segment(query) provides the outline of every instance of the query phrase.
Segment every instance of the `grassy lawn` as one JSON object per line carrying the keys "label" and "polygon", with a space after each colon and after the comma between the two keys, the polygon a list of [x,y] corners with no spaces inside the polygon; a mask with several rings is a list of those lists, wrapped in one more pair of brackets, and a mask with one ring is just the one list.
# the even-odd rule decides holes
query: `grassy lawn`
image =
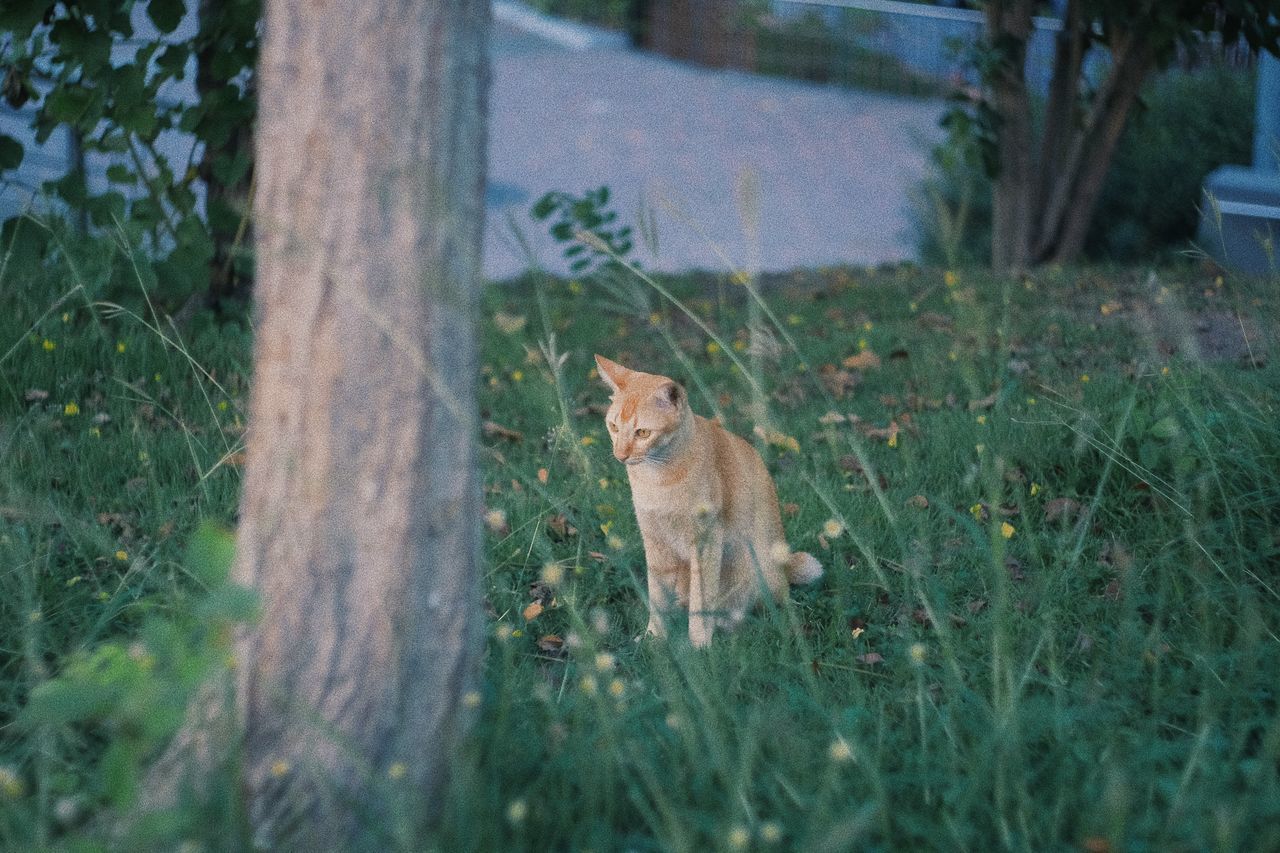
{"label": "grassy lawn", "polygon": [[[730,279],[704,276],[659,282],[675,300],[638,281],[528,282],[488,289],[482,314],[487,658],[477,690],[466,697],[475,720],[432,842],[441,850],[1274,849],[1280,846],[1280,412],[1276,286],[1186,269],[1049,271],[1022,282],[920,269],[811,271],[765,282],[763,305]],[[236,609],[189,548],[201,520],[233,524],[251,347],[247,325],[198,319],[181,337],[136,315],[94,307],[72,275],[22,291],[3,281],[0,490],[0,848],[93,838],[93,813],[131,803],[133,772],[180,714],[193,682],[221,660]],[[825,578],[701,652],[683,643],[634,642],[645,626],[644,562],[623,468],[612,459],[601,415],[608,393],[591,372],[593,352],[685,383],[695,409],[756,440],[776,479],[790,544],[824,563]],[[159,838],[199,838],[210,849],[235,848],[226,827],[196,812],[150,828]],[[94,705],[71,689],[24,711],[33,690],[69,670],[111,697]],[[388,848],[428,847],[388,829]]]}

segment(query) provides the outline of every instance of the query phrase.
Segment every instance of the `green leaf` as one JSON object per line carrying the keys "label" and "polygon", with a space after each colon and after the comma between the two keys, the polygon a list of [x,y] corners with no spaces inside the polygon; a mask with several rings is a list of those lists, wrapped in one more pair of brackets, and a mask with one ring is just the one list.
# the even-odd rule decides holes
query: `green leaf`
{"label": "green leaf", "polygon": [[219,622],[240,623],[252,621],[258,614],[258,597],[255,591],[248,588],[229,584],[213,591],[200,602],[195,611],[196,618],[203,622]]}
{"label": "green leaf", "polygon": [[135,177],[133,172],[128,166],[121,164],[113,164],[107,167],[105,174],[108,181],[112,183],[131,184],[135,183]]}
{"label": "green leaf", "polygon": [[102,794],[117,808],[127,807],[134,801],[138,787],[139,764],[136,746],[123,739],[117,739],[110,744],[103,755],[100,766]]}
{"label": "green leaf", "polygon": [[21,280],[32,277],[39,269],[46,255],[50,240],[49,231],[24,217],[15,216],[4,221],[0,228],[0,254],[6,258],[6,279],[10,281]]}
{"label": "green leaf", "polygon": [[147,14],[152,22],[161,33],[170,33],[178,27],[184,17],[186,10],[183,0],[151,0],[147,5]]}
{"label": "green leaf", "polygon": [[27,704],[22,713],[27,724],[64,725],[100,717],[113,706],[117,697],[114,692],[104,689],[104,685],[83,680],[54,679],[38,685],[32,690]]}
{"label": "green leaf", "polygon": [[235,553],[235,545],[234,532],[209,521],[204,521],[199,525],[188,546],[184,562],[190,572],[205,583],[212,586],[224,583],[229,576]]}
{"label": "green leaf", "polygon": [[24,148],[18,140],[8,135],[0,134],[0,171],[17,168],[22,162],[24,155]]}
{"label": "green leaf", "polygon": [[557,205],[557,198],[555,192],[549,192],[543,196],[535,203],[531,209],[531,215],[538,220],[542,220],[549,216],[555,209]]}
{"label": "green leaf", "polygon": [[1170,415],[1163,418],[1153,424],[1150,430],[1151,435],[1161,439],[1169,439],[1177,435],[1182,431],[1177,420],[1174,416]]}
{"label": "green leaf", "polygon": [[156,62],[157,67],[161,72],[179,79],[184,77],[188,60],[191,54],[190,49],[184,44],[173,44],[168,46],[160,53]]}
{"label": "green leaf", "polygon": [[11,32],[20,36],[19,41],[25,40],[25,36],[41,22],[49,5],[47,0],[5,0],[0,6],[0,30]]}
{"label": "green leaf", "polygon": [[99,195],[86,198],[84,202],[84,207],[89,214],[94,224],[105,227],[114,226],[117,222],[121,222],[125,219],[126,209],[126,200],[123,194],[114,190]]}
{"label": "green leaf", "polygon": [[212,175],[215,180],[224,186],[229,186],[241,180],[247,173],[252,161],[250,151],[241,149],[233,155],[226,153],[220,153],[214,160],[212,164]]}

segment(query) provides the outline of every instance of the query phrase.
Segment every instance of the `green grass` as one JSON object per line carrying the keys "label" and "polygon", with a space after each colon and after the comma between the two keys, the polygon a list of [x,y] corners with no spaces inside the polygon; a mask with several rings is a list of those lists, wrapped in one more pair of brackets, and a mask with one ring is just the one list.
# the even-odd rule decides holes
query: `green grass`
{"label": "green grass", "polygon": [[[434,834],[399,846],[447,850],[972,849],[1274,849],[1280,846],[1280,728],[1276,692],[1280,661],[1280,396],[1274,283],[1213,279],[1197,269],[1052,271],[1016,283],[962,270],[950,288],[940,270],[808,271],[766,282],[763,308],[726,277],[694,276],[660,283],[720,341],[639,280],[521,282],[487,290],[483,314],[482,415],[514,433],[485,437],[484,484],[490,524],[485,553],[488,643],[472,726]],[[157,657],[156,673],[183,667],[156,647],[157,629],[199,597],[202,580],[182,554],[199,521],[234,522],[241,421],[250,360],[247,326],[199,320],[177,348],[128,315],[105,316],[66,278],[3,285],[1,399],[4,460],[0,499],[0,765],[0,848],[22,848],[94,835],[85,815],[128,800],[102,764],[119,716],[66,724],[21,713],[32,691],[104,640]],[[589,374],[592,352],[685,382],[696,410],[751,436],[752,376],[764,394],[774,443],[758,442],[777,483],[791,546],[816,554],[828,573],[783,609],[758,615],[702,653],[684,642],[633,642],[645,626],[644,562],[623,470],[612,458],[598,408],[608,394]],[[1196,322],[1240,315],[1249,345],[1227,334],[1225,359],[1201,357]],[[839,363],[864,345],[882,359],[838,399]],[[202,837],[211,849],[236,846],[197,821],[171,837]],[[521,615],[537,597],[545,607],[533,620]],[[73,296],[42,318],[59,291]]]}

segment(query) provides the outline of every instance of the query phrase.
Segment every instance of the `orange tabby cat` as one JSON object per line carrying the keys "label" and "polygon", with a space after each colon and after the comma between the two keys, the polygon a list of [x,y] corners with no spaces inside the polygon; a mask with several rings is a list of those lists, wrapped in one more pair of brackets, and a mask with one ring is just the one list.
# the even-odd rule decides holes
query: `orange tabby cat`
{"label": "orange tabby cat", "polygon": [[662,614],[673,598],[689,612],[689,637],[694,646],[708,646],[716,625],[735,627],[765,588],[779,602],[787,596],[788,583],[810,583],[822,575],[821,565],[808,553],[791,553],[784,536],[774,485],[759,454],[748,442],[691,411],[684,389],[669,378],[632,370],[596,354],[600,376],[614,392],[606,418],[616,458],[626,464],[647,563],[650,635],[665,636]]}

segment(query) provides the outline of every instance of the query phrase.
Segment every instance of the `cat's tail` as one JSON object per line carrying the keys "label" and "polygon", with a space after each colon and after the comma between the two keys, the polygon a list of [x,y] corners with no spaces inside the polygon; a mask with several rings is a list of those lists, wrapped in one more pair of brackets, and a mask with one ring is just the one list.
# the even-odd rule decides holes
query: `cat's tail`
{"label": "cat's tail", "polygon": [[821,565],[812,555],[802,552],[791,553],[784,565],[784,570],[790,585],[803,585],[812,583],[818,580],[823,574],[823,569]]}

